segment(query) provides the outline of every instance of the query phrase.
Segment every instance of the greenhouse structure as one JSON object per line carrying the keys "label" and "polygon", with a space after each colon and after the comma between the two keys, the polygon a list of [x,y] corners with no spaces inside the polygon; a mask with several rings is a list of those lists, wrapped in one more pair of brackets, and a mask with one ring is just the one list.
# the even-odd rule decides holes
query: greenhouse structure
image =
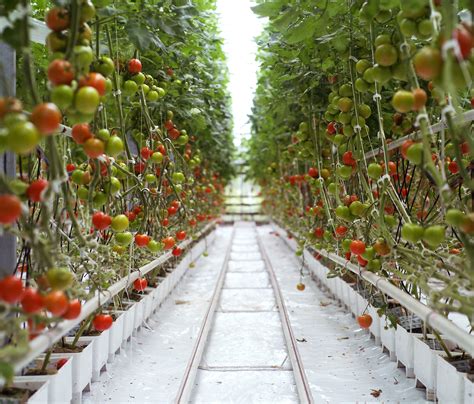
{"label": "greenhouse structure", "polygon": [[187,403],[411,403],[474,404],[474,1],[461,0],[0,0],[0,404]]}

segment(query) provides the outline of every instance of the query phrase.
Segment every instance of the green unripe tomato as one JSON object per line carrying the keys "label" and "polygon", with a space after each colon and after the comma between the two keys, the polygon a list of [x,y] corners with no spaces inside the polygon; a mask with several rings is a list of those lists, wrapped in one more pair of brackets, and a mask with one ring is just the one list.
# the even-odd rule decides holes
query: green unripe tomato
{"label": "green unripe tomato", "polygon": [[423,237],[424,233],[424,231],[423,227],[417,224],[413,223],[404,223],[402,227],[401,234],[402,238],[407,241],[415,244],[416,243],[420,241]]}
{"label": "green unripe tomato", "polygon": [[163,154],[160,152],[154,152],[151,156],[151,161],[156,164],[161,164],[163,161]]}
{"label": "green unripe tomato", "polygon": [[458,209],[449,209],[446,213],[446,221],[448,224],[452,226],[457,227],[461,226],[466,218],[466,217],[465,213]]}
{"label": "green unripe tomato", "polygon": [[77,195],[80,200],[84,201],[88,200],[89,195],[89,191],[86,187],[82,186],[80,186],[77,191]]}
{"label": "green unripe tomato", "polygon": [[104,129],[100,129],[97,133],[97,138],[98,138],[103,141],[106,142],[109,140],[110,136],[110,132],[108,129],[102,128]]}
{"label": "green unripe tomato", "polygon": [[120,232],[115,234],[115,241],[118,245],[125,246],[129,246],[133,239],[133,237],[132,233],[128,232]]}
{"label": "green unripe tomato", "polygon": [[425,229],[423,236],[423,241],[427,244],[432,248],[436,248],[437,247],[445,241],[445,227],[440,225],[433,225]]}
{"label": "green unripe tomato", "polygon": [[67,85],[61,85],[54,87],[51,91],[51,101],[55,104],[61,109],[64,110],[68,108],[72,105],[74,98],[74,91],[72,87]]}
{"label": "green unripe tomato", "polygon": [[370,163],[368,167],[368,176],[372,179],[376,180],[380,178],[382,176],[383,170],[381,165],[377,163]]}
{"label": "green unripe tomato", "polygon": [[109,138],[106,143],[105,150],[106,154],[112,157],[116,157],[121,154],[124,150],[124,144],[122,140],[119,136],[115,135]]}
{"label": "green unripe tomato", "polygon": [[420,141],[420,143],[415,143],[410,146],[407,150],[406,154],[408,159],[412,164],[419,165],[423,163],[423,145]]}
{"label": "green unripe tomato", "polygon": [[78,89],[75,96],[74,102],[74,106],[77,111],[82,114],[94,114],[100,102],[100,96],[97,90],[90,86],[86,86]]}
{"label": "green unripe tomato", "polygon": [[119,214],[112,219],[111,226],[112,229],[117,232],[122,232],[128,228],[129,224],[129,220],[126,215],[120,214]]}
{"label": "green unripe tomato", "polygon": [[172,181],[176,184],[180,184],[184,182],[185,181],[185,177],[183,173],[179,172],[174,172],[172,176]]}

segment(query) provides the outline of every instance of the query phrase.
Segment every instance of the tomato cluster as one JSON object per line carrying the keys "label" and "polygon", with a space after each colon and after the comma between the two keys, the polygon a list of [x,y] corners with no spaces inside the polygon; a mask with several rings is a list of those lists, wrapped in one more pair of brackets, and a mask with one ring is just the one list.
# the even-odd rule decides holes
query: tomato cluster
{"label": "tomato cluster", "polygon": [[[351,3],[351,10],[345,14],[334,5],[328,5],[327,24],[313,26],[314,38],[296,32],[297,21],[315,13],[311,7],[303,5],[293,18],[282,9],[268,17],[272,40],[262,39],[262,64],[275,67],[262,73],[256,93],[249,150],[250,175],[259,181],[264,199],[263,206],[266,212],[299,236],[299,255],[305,246],[338,254],[355,265],[392,281],[419,299],[420,294],[431,295],[430,279],[435,278],[444,284],[443,289],[430,304],[439,309],[474,313],[466,307],[467,291],[474,291],[474,284],[463,275],[474,267],[474,214],[472,205],[474,161],[471,109],[474,104],[470,88],[474,72],[474,30],[471,22],[452,3],[421,0],[409,2],[359,0]],[[344,269],[326,260],[325,264],[341,275],[345,273]],[[371,326],[368,317],[361,316],[360,322],[363,329]],[[462,285],[463,291],[451,293],[453,284]]]}

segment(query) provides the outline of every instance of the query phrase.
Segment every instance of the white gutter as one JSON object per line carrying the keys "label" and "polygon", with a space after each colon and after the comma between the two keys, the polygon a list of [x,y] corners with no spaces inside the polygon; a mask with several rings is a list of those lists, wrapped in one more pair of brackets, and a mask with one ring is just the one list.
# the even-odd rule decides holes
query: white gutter
{"label": "white gutter", "polygon": [[[38,356],[45,351],[82,321],[90,315],[106,302],[121,291],[131,285],[136,280],[169,260],[172,256],[171,252],[167,252],[156,259],[141,267],[139,270],[131,272],[128,276],[121,279],[102,293],[97,292],[96,295],[86,302],[82,307],[81,313],[79,317],[73,320],[63,320],[54,328],[43,334],[41,334],[31,341],[29,345],[29,352],[23,357],[17,360],[14,364],[14,371],[18,372]],[[199,237],[215,225],[215,220],[200,231],[197,236]],[[179,244],[179,247],[184,249],[194,240],[188,239]]]}
{"label": "white gutter", "polygon": [[[414,298],[410,295],[389,282],[388,280],[373,273],[363,269],[349,262],[344,258],[336,254],[331,253],[325,250],[319,250],[315,249],[316,252],[349,270],[361,278],[373,285],[382,292],[397,300],[406,309],[420,317],[424,322],[447,338],[454,342],[472,356],[474,356],[474,335],[470,334],[442,315],[433,310]],[[274,228],[285,241],[288,246],[294,250],[286,235],[286,231],[273,222],[271,223]],[[306,255],[315,259],[309,251],[305,249]],[[297,233],[291,232],[297,237]]]}

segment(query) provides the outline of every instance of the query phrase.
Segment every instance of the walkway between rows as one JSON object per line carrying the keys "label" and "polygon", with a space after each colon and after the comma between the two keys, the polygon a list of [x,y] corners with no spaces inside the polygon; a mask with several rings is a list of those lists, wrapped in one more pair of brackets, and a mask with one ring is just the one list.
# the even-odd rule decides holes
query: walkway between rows
{"label": "walkway between rows", "polygon": [[309,279],[305,277],[306,289],[302,292],[295,287],[300,280],[300,263],[282,241],[272,233],[270,226],[259,226],[247,222],[219,228],[215,242],[209,249],[209,256],[199,258],[176,289],[140,333],[93,386],[91,392],[84,396],[85,403],[112,402],[168,403],[189,401],[197,403],[284,403],[307,402],[401,401],[422,402],[424,393],[414,388],[414,379],[406,379],[404,375],[358,326],[353,318],[326,295]]}

